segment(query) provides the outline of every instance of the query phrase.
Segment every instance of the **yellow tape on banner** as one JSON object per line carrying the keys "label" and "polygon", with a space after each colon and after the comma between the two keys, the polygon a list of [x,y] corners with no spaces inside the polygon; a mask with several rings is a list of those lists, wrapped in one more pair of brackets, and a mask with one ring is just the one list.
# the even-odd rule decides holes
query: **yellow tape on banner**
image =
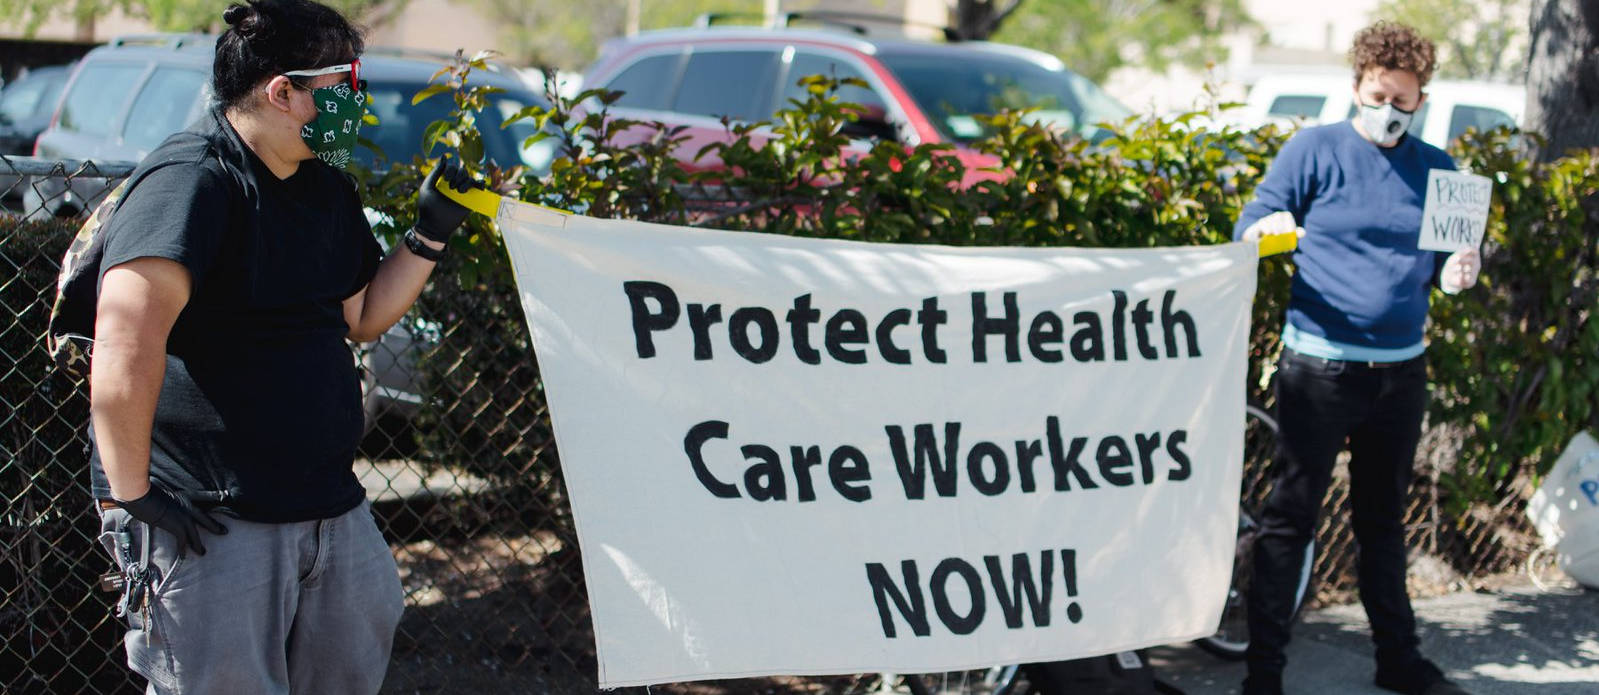
{"label": "yellow tape on banner", "polygon": [[1265,257],[1290,252],[1296,249],[1300,230],[1296,230],[1293,232],[1263,235],[1259,241],[1258,257]]}
{"label": "yellow tape on banner", "polygon": [[[475,212],[497,221],[499,211],[504,197],[486,189],[476,188],[463,192],[453,189],[442,179],[436,182],[438,188],[445,196]],[[420,169],[424,176],[430,173],[437,161],[424,163]],[[568,211],[531,203],[526,204],[563,214],[572,214]]]}
{"label": "yellow tape on banner", "polygon": [[479,213],[493,220],[497,217],[502,200],[501,196],[485,189],[475,188],[463,192],[455,190],[441,179],[437,184],[439,190],[447,197],[475,212]]}

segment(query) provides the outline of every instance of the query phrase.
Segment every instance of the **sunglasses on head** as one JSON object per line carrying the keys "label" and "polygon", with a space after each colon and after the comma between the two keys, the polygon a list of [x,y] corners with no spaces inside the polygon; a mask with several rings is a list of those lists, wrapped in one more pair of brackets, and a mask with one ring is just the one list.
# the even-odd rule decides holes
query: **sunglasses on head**
{"label": "sunglasses on head", "polygon": [[356,59],[348,63],[335,65],[317,69],[291,71],[283,73],[284,76],[294,78],[312,78],[329,74],[348,73],[351,89],[360,90],[360,60]]}

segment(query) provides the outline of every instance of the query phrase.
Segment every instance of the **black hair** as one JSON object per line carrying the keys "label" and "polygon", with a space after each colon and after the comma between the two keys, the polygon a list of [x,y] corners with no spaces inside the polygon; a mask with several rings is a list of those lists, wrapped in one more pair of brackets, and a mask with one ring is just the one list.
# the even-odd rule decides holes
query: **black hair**
{"label": "black hair", "polygon": [[361,31],[335,10],[311,0],[248,0],[248,5],[232,4],[222,14],[228,28],[217,40],[213,69],[212,86],[218,100],[225,108],[239,106],[262,81],[289,71],[315,69],[352,61],[363,52],[364,41]]}

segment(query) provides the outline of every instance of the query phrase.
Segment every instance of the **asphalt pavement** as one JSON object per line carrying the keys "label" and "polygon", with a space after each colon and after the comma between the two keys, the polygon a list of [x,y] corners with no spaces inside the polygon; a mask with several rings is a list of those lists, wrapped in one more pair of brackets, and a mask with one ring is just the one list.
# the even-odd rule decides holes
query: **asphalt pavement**
{"label": "asphalt pavement", "polygon": [[[1599,592],[1566,587],[1543,592],[1528,581],[1490,590],[1460,593],[1414,601],[1423,652],[1461,686],[1478,695],[1599,695]],[[1313,611],[1297,626],[1288,652],[1287,691],[1290,695],[1388,695],[1371,684],[1374,666],[1366,616],[1358,603]],[[1245,672],[1242,664],[1222,661],[1192,646],[1170,646],[1150,650],[1149,657],[1159,678],[1191,695],[1236,695]]]}

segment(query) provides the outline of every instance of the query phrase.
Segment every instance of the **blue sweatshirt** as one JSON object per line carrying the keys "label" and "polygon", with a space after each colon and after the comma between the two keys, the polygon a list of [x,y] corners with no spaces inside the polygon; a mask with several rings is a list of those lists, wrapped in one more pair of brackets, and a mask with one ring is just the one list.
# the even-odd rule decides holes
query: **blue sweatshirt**
{"label": "blue sweatshirt", "polygon": [[1297,343],[1317,346],[1320,356],[1359,359],[1403,358],[1421,353],[1431,285],[1444,256],[1417,248],[1429,169],[1455,170],[1454,162],[1443,150],[1406,135],[1395,147],[1383,148],[1365,140],[1348,121],[1301,130],[1284,145],[1256,192],[1256,199],[1245,206],[1234,228],[1235,240],[1255,221],[1276,211],[1290,211],[1306,233],[1294,254],[1297,269],[1293,280],[1285,333],[1291,348]]}

